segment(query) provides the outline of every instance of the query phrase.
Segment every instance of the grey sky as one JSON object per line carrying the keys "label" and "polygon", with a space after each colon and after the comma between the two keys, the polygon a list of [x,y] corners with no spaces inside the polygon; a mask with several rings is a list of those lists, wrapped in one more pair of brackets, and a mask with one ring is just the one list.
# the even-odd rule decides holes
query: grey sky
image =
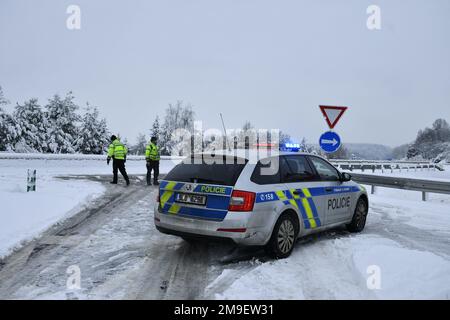
{"label": "grey sky", "polygon": [[[417,1],[389,0],[306,1],[244,0],[87,1],[0,0],[0,82],[8,99],[14,103],[36,96],[43,104],[52,94],[73,91],[80,106],[87,101],[99,107],[112,129],[133,141],[139,132],[148,133],[156,114],[162,115],[168,103],[179,99],[193,104],[198,119],[203,120],[206,127],[220,127],[219,111],[223,113],[228,127],[237,129],[247,119],[260,128],[280,128],[298,139],[304,136],[311,142],[316,142],[319,136],[327,127],[318,108],[318,104],[345,105],[350,107],[336,128],[344,142],[368,142],[396,145],[414,140],[418,129],[428,126],[438,117],[450,118],[450,0]],[[71,4],[78,4],[82,10],[81,30],[71,31],[66,28],[66,7]],[[382,31],[368,31],[366,9],[371,4],[380,5],[382,12]]]}

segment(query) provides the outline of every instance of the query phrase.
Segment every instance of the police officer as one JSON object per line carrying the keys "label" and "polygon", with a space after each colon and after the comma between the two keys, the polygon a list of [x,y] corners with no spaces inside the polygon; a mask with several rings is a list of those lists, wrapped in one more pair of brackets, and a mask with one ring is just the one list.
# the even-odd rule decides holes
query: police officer
{"label": "police officer", "polygon": [[118,171],[120,171],[126,182],[127,186],[131,184],[125,168],[126,156],[128,151],[125,145],[121,143],[119,139],[115,135],[111,135],[111,143],[108,148],[108,153],[107,162],[108,166],[112,157],[113,161],[113,181],[109,182],[112,184],[118,184]]}
{"label": "police officer", "polygon": [[146,150],[145,154],[147,163],[146,162],[147,172],[147,185],[151,185],[151,173],[152,169],[154,171],[154,175],[153,184],[155,185],[159,185],[158,181],[159,169],[159,159],[160,161],[159,147],[155,144],[157,143],[157,139],[156,137],[152,137],[150,143],[146,146]]}

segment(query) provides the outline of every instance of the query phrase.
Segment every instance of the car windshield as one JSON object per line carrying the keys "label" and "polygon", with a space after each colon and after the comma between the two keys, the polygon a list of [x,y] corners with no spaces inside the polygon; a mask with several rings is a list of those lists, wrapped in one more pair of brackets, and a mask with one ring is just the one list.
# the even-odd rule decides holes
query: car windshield
{"label": "car windshield", "polygon": [[169,172],[165,178],[165,180],[200,183],[234,186],[247,161],[241,158],[233,157],[212,157],[210,156],[206,157],[198,155],[186,159],[181,163],[176,166]]}

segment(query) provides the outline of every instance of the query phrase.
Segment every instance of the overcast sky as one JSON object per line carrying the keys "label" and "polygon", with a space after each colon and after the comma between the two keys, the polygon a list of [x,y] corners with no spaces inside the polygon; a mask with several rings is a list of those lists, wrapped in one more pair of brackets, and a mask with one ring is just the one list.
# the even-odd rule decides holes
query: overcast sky
{"label": "overcast sky", "polygon": [[[0,83],[6,96],[13,104],[35,96],[44,104],[51,95],[72,90],[81,106],[87,101],[99,107],[113,131],[133,141],[139,132],[148,133],[156,114],[162,116],[168,103],[180,100],[193,104],[197,117],[208,127],[220,128],[219,112],[223,113],[228,128],[238,128],[248,119],[258,128],[280,128],[298,140],[303,136],[314,143],[327,126],[318,108],[318,104],[345,105],[350,107],[336,128],[344,142],[365,142],[386,144],[393,146],[414,140],[418,129],[431,125],[436,118],[450,119],[450,1],[356,0],[301,1],[297,0],[164,0],[159,1],[55,0],[0,0]],[[75,3],[81,7],[81,30],[66,29],[67,6]],[[371,31],[366,27],[367,7],[376,3],[381,9],[381,30]]]}

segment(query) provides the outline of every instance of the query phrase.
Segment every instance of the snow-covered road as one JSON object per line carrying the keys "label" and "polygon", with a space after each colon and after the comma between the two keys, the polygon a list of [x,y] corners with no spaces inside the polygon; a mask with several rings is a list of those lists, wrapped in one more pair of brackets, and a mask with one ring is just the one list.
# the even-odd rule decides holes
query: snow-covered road
{"label": "snow-covered road", "polygon": [[[144,186],[143,180],[135,180],[130,188],[107,185],[107,178],[97,177],[86,178],[105,185],[106,191],[104,196],[92,201],[90,207],[50,230],[15,253],[0,265],[0,299],[44,298],[71,299],[166,299],[170,298],[179,299],[265,299],[416,298],[450,298],[450,209],[448,196],[437,196],[427,203],[415,199],[413,194],[403,197],[395,190],[371,196],[371,207],[366,228],[363,233],[355,235],[339,229],[301,239],[290,258],[277,261],[267,259],[261,250],[251,249],[234,250],[230,245],[215,243],[189,244],[178,238],[161,234],[154,228],[152,210],[156,188]],[[72,272],[80,269],[81,289],[67,287]],[[379,272],[379,288],[368,288],[367,283],[375,267]]]}

